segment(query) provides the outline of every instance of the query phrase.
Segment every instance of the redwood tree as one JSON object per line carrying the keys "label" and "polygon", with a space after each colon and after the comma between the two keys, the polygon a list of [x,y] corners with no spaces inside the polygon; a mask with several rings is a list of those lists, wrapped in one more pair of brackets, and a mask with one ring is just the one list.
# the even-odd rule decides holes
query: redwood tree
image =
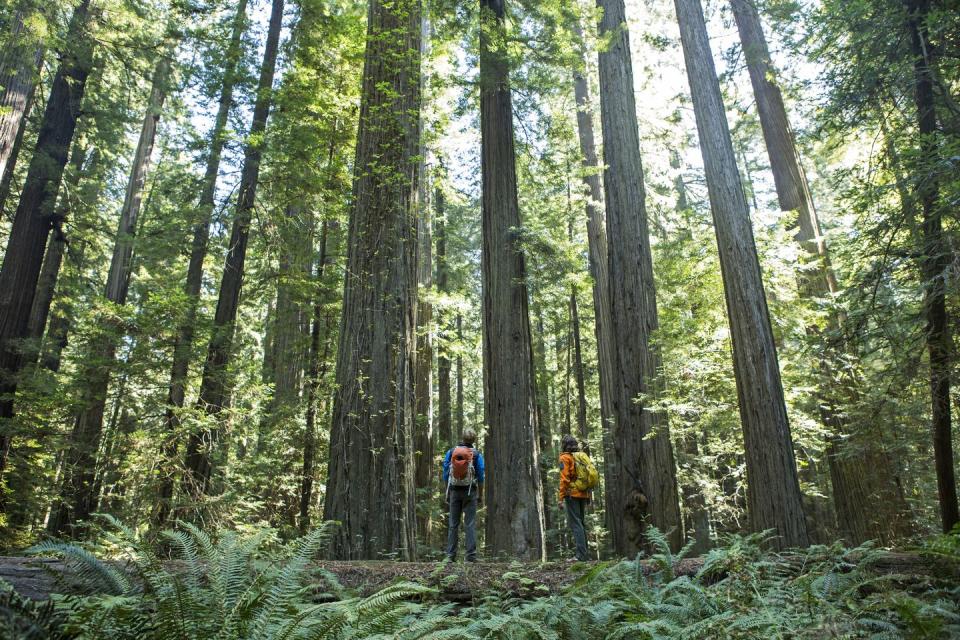
{"label": "redwood tree", "polygon": [[74,9],[68,29],[68,48],[61,55],[61,62],[53,81],[36,143],[13,222],[0,273],[0,482],[1,484],[11,441],[14,396],[17,385],[17,376],[22,364],[21,340],[28,336],[30,315],[49,231],[60,223],[54,218],[54,204],[79,114],[86,81],[91,67],[94,42],[89,29],[89,0],[84,0]]}
{"label": "redwood tree", "polygon": [[[832,494],[839,530],[849,544],[860,544],[870,539],[889,543],[892,538],[907,535],[910,529],[909,509],[893,475],[893,467],[875,430],[866,425],[852,425],[840,406],[841,402],[855,398],[857,380],[848,380],[838,389],[835,382],[839,376],[826,357],[818,363],[823,375],[815,397],[824,424],[834,432],[829,441],[827,454],[833,488]],[[757,8],[751,0],[730,0],[741,41],[781,210],[796,213],[795,236],[812,268],[805,269],[801,278],[801,294],[813,298],[827,298],[838,291],[836,277],[829,262],[827,246],[822,234],[815,206],[800,159]],[[828,319],[829,327],[835,330],[840,327],[842,318],[833,310]]]}
{"label": "redwood tree", "polygon": [[329,552],[341,559],[375,558],[394,553],[411,560],[416,554],[414,495],[413,405],[416,311],[416,196],[418,187],[419,151],[421,0],[370,0],[348,240],[347,260],[336,372],[336,392],[333,402],[329,469],[323,519],[341,522]]}
{"label": "redwood tree", "polygon": [[747,202],[740,179],[702,10],[699,0],[675,0],[686,67],[694,108],[718,246],[733,348],[734,368],[745,447],[747,474],[747,509],[753,531],[776,530],[776,546],[805,546],[808,542],[793,447],[774,340]]}
{"label": "redwood tree", "polygon": [[[88,519],[96,509],[99,494],[94,483],[98,448],[100,444],[108,388],[115,363],[115,355],[119,340],[117,334],[119,328],[110,319],[111,313],[102,318],[100,331],[92,338],[89,351],[83,362],[81,405],[75,419],[63,464],[63,484],[48,524],[48,531],[55,535],[66,533],[72,525]],[[172,45],[160,58],[154,70],[148,102],[132,164],[119,222],[104,294],[105,301],[121,307],[125,304],[131,279],[134,242],[145,187],[162,107],[165,100],[171,67]]]}
{"label": "redwood tree", "polygon": [[606,168],[604,178],[608,251],[608,270],[612,336],[616,336],[612,385],[613,417],[606,449],[606,497],[607,521],[616,553],[633,556],[643,542],[626,527],[627,504],[638,480],[649,502],[649,521],[667,534],[673,547],[679,548],[683,539],[673,450],[666,415],[649,407],[658,394],[661,356],[651,339],[659,325],[648,226],[628,30],[623,0],[598,0],[598,5],[603,11],[599,27],[601,37],[611,39],[607,47],[599,53],[600,106]]}
{"label": "redwood tree", "polygon": [[190,255],[184,289],[187,299],[183,317],[179,325],[174,346],[167,406],[164,419],[168,439],[163,448],[165,463],[160,465],[162,474],[157,507],[154,517],[155,523],[162,524],[169,514],[174,485],[173,461],[179,442],[177,433],[180,423],[178,413],[184,406],[187,377],[193,345],[197,307],[203,279],[203,263],[207,254],[210,221],[213,210],[217,183],[223,149],[225,144],[228,119],[233,102],[233,92],[237,77],[237,69],[240,53],[241,38],[246,26],[246,0],[239,0],[233,20],[230,40],[226,52],[217,112],[211,134],[204,176],[196,210]]}
{"label": "redwood tree", "polygon": [[212,476],[223,460],[220,440],[222,412],[229,404],[230,388],[227,371],[232,357],[234,326],[239,306],[250,225],[258,186],[263,146],[263,138],[272,103],[272,89],[275,72],[285,0],[273,0],[251,125],[246,143],[236,208],[230,238],[229,249],[223,269],[213,329],[203,370],[198,405],[215,424],[201,432],[190,433],[185,463],[187,468],[186,489],[196,498],[210,493]]}
{"label": "redwood tree", "polygon": [[545,558],[544,507],[538,462],[539,451],[535,383],[524,256],[516,229],[521,227],[517,188],[512,98],[510,87],[504,0],[481,0],[480,69],[480,97],[482,192],[482,247],[484,410],[488,430],[485,441],[488,462],[486,538],[487,549],[494,554],[504,553],[526,561]]}

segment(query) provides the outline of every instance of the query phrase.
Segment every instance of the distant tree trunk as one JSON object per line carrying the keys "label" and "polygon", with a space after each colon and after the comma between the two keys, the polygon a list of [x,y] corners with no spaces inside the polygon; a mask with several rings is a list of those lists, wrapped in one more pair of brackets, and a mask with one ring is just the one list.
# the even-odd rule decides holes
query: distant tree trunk
{"label": "distant tree trunk", "polygon": [[535,384],[524,256],[517,231],[521,226],[517,192],[512,101],[506,41],[504,0],[481,0],[480,71],[482,162],[482,244],[485,419],[489,429],[486,440],[490,471],[487,483],[486,545],[492,554],[507,554],[520,560],[539,560],[545,556],[544,511],[541,480],[538,469],[539,451]]}
{"label": "distant tree trunk", "polygon": [[93,38],[88,32],[88,13],[90,0],[83,0],[73,12],[66,40],[72,47],[62,54],[61,63],[53,82],[34,151],[11,229],[0,275],[0,484],[2,480],[10,445],[9,422],[14,415],[13,406],[18,374],[22,365],[21,340],[27,336],[30,315],[50,229],[60,224],[53,217],[55,200],[78,118],[85,85],[92,61]]}
{"label": "distant tree trunk", "polygon": [[[534,367],[536,375],[536,402],[538,433],[537,433],[540,450],[539,468],[544,506],[544,532],[550,532],[553,522],[551,506],[555,502],[548,479],[549,470],[555,467],[556,462],[554,458],[552,428],[554,423],[551,411],[551,380],[546,361],[545,334],[542,309],[535,305],[536,329],[534,337]],[[548,547],[548,557],[552,550]]]}
{"label": "distant tree trunk", "polygon": [[[421,159],[417,235],[417,323],[416,336],[417,346],[414,388],[415,394],[415,427],[414,434],[415,480],[418,510],[417,521],[417,531],[424,544],[429,544],[431,529],[430,506],[432,501],[434,470],[434,450],[437,437],[433,427],[433,339],[432,332],[433,310],[429,297],[433,283],[431,212],[427,196],[427,183],[424,164]],[[421,143],[421,158],[425,156],[425,149]],[[426,33],[421,37],[430,37]]]}
{"label": "distant tree trunk", "polygon": [[[86,521],[95,510],[98,498],[95,485],[96,454],[100,444],[107,393],[118,343],[116,332],[123,329],[104,317],[101,330],[91,341],[89,356],[84,359],[81,379],[84,383],[81,407],[76,417],[64,461],[64,479],[56,507],[48,524],[48,531],[54,535],[70,533],[70,528],[80,521]],[[104,295],[106,300],[118,307],[125,304],[132,273],[132,260],[136,230],[158,125],[165,98],[170,71],[172,49],[162,55],[154,71],[148,103],[132,165],[120,218]]]}
{"label": "distant tree trunk", "polygon": [[317,406],[320,387],[325,372],[329,342],[327,338],[327,320],[323,312],[325,293],[323,281],[327,258],[327,243],[329,224],[327,220],[322,221],[319,242],[319,253],[316,263],[315,281],[316,285],[313,292],[312,316],[306,400],[305,430],[303,446],[303,463],[301,477],[299,530],[303,535],[310,529],[310,508],[313,498],[313,484],[315,475]]}
{"label": "distant tree trunk", "polygon": [[[285,0],[273,0],[271,14],[251,125],[245,150],[237,203],[226,260],[223,269],[213,329],[203,370],[198,400],[198,405],[216,424],[222,419],[221,412],[228,406],[231,388],[227,375],[232,353],[235,324],[240,299],[250,224],[258,186],[264,134],[272,102],[272,90]],[[208,495],[215,489],[212,485],[213,473],[220,470],[224,456],[219,440],[222,427],[217,424],[212,428],[190,434],[186,456],[186,491],[195,499]]]}
{"label": "distant tree trunk", "polygon": [[[437,428],[442,450],[451,447],[455,444],[453,440],[451,394],[451,363],[449,353],[449,318],[444,318],[440,334],[447,339],[441,341],[437,353],[438,397],[438,413]],[[444,195],[438,180],[435,192],[436,220],[436,280],[437,288],[440,293],[449,293],[449,273],[446,250],[446,220],[444,208]]]}
{"label": "distant tree trunk", "polygon": [[[873,429],[852,425],[837,405],[841,401],[834,389],[836,376],[831,363],[824,359],[819,363],[825,377],[816,395],[823,421],[836,435],[830,438],[827,456],[832,481],[834,504],[840,531],[847,543],[856,545],[872,539],[886,543],[909,534],[909,508],[898,491],[892,465]],[[805,270],[801,280],[801,292],[809,297],[820,298],[835,293],[838,288],[807,181],[800,160],[757,8],[748,0],[731,0],[757,104],[761,124],[774,178],[781,210],[797,213],[796,238],[816,269]],[[829,320],[833,328],[840,327],[841,318],[833,312]],[[848,402],[856,392],[854,387],[846,394]]]}
{"label": "distant tree trunk", "polygon": [[216,187],[223,149],[226,142],[226,129],[231,108],[240,52],[241,39],[246,27],[246,12],[247,0],[239,0],[232,24],[231,36],[226,54],[217,113],[211,135],[204,177],[196,210],[188,269],[184,289],[187,299],[185,313],[179,325],[173,352],[173,359],[167,405],[164,420],[167,439],[163,447],[164,462],[160,466],[162,475],[154,524],[160,527],[170,514],[175,480],[174,462],[179,444],[178,432],[180,427],[179,411],[184,407],[187,377],[192,352],[197,309],[203,278],[203,263],[207,254],[210,222],[215,200]]}
{"label": "distant tree trunk", "polygon": [[[456,420],[456,432],[455,436],[463,433],[464,427],[464,390],[463,367],[463,360],[462,353],[458,351],[456,362],[456,410],[455,414]],[[458,313],[456,321],[458,344],[462,344],[463,339],[462,322],[462,314]]]}
{"label": "distant tree trunk", "polygon": [[24,12],[20,7],[12,17],[12,27],[8,45],[0,55],[0,134],[0,211],[3,211],[10,187],[20,145],[26,127],[27,117],[32,106],[39,70],[45,49],[25,33]]}
{"label": "distant tree trunk", "polygon": [[[38,348],[45,329],[67,243],[67,239],[61,228],[55,228],[49,238],[37,286],[37,292],[32,306],[29,328],[29,337],[37,342]],[[56,216],[64,221],[70,208],[68,201],[72,196],[72,192],[76,190],[81,180],[82,168],[87,156],[87,147],[77,144],[71,152],[70,165],[70,172],[64,180],[56,208]]]}
{"label": "distant tree trunk", "polygon": [[342,522],[331,545],[331,556],[343,559],[375,558],[397,552],[404,560],[416,557],[413,425],[414,421],[413,380],[415,368],[416,286],[416,196],[418,186],[421,0],[370,0],[348,243],[347,263],[338,351],[331,432],[329,472],[323,518]]}
{"label": "distant tree trunk", "polygon": [[615,418],[606,467],[606,508],[613,546],[617,554],[633,556],[644,542],[636,534],[638,527],[634,526],[630,535],[626,526],[627,504],[638,480],[648,498],[650,522],[668,535],[672,547],[680,548],[683,538],[674,458],[666,415],[648,408],[660,392],[661,355],[650,337],[659,328],[645,198],[628,31],[623,0],[597,0],[603,11],[599,26],[600,36],[612,38],[609,47],[599,53],[600,99],[606,169],[604,176],[608,249],[609,293],[613,334],[618,344],[614,354],[615,374],[612,380]]}
{"label": "distant tree trunk", "polygon": [[587,421],[585,379],[581,347],[580,324],[577,301],[576,288],[572,286],[570,298],[571,328],[573,340],[573,369],[577,390],[577,427],[578,439],[583,443],[588,442],[590,433]]}
{"label": "distant tree trunk", "polygon": [[[596,336],[600,395],[601,433],[608,474],[611,462],[606,458],[610,450],[615,401],[613,395],[615,376],[615,340],[613,335],[609,296],[610,288],[608,273],[608,253],[601,172],[596,150],[594,130],[594,110],[586,77],[587,63],[586,55],[581,47],[580,63],[583,70],[577,69],[573,73],[575,98],[577,106],[577,125],[580,151],[583,157],[584,181],[588,189],[588,198],[586,202],[588,250],[590,269],[593,280],[594,331]],[[577,39],[582,41],[583,37],[580,23],[575,20],[573,24]]]}
{"label": "distant tree trunk", "polygon": [[718,245],[733,346],[734,368],[746,453],[748,513],[753,531],[775,529],[777,537],[773,544],[784,547],[806,546],[808,542],[794,453],[773,336],[747,203],[739,177],[702,10],[699,0],[675,0],[685,60],[700,140]]}
{"label": "distant tree trunk", "polygon": [[[939,183],[936,172],[931,171],[915,180],[915,198],[920,204],[923,215],[923,245],[921,268],[924,280],[924,309],[927,322],[926,337],[930,363],[930,381],[935,465],[943,531],[948,533],[960,521],[951,437],[950,380],[952,339],[946,305],[947,276],[951,253],[943,234]],[[934,96],[933,67],[933,49],[930,44],[927,21],[930,13],[930,0],[904,0],[909,15],[908,24],[914,69],[914,93],[921,158],[932,159],[938,156],[937,136],[938,124]]]}

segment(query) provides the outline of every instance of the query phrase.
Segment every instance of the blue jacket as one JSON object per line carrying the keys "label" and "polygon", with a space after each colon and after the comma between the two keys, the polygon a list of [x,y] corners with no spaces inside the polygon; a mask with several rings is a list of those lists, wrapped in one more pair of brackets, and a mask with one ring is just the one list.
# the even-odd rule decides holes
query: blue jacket
{"label": "blue jacket", "polygon": [[[476,479],[478,484],[484,484],[485,472],[484,460],[482,455],[476,448],[472,448],[474,454],[473,461]],[[444,486],[448,485],[449,479],[452,453],[453,449],[451,448],[446,453],[443,464],[442,479]],[[464,443],[457,446],[466,446]]]}

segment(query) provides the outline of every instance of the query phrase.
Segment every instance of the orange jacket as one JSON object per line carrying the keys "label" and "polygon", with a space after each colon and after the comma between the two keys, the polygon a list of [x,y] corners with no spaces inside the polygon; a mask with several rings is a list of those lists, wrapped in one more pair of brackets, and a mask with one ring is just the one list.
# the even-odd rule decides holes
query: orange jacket
{"label": "orange jacket", "polygon": [[571,489],[570,484],[576,479],[576,475],[574,459],[572,453],[564,452],[559,455],[560,465],[559,496],[561,500],[567,496],[578,498],[590,498],[592,494],[588,491],[580,491]]}

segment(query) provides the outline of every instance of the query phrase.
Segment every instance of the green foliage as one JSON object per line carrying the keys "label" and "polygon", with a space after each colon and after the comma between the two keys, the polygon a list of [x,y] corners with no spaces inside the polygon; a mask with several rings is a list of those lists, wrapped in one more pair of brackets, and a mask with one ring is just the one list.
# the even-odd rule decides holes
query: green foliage
{"label": "green foliage", "polygon": [[57,612],[53,601],[36,602],[20,596],[7,582],[0,580],[0,637],[22,640],[60,640],[67,637],[58,629],[63,622],[62,615]]}
{"label": "green foliage", "polygon": [[[960,632],[960,591],[955,584],[881,573],[873,568],[883,554],[869,546],[849,550],[836,545],[774,555],[764,549],[768,534],[730,537],[711,552],[697,576],[676,575],[676,560],[660,531],[650,530],[649,543],[656,551],[654,560],[574,565],[570,571],[584,571],[564,592],[541,597],[533,590],[524,598],[506,597],[498,589],[467,608],[438,602],[436,588],[400,581],[366,597],[351,596],[325,572],[333,593],[319,594],[309,570],[311,560],[330,533],[327,525],[288,545],[274,548],[264,544],[275,537],[269,529],[243,536],[228,532],[213,537],[188,524],[161,534],[173,557],[160,562],[158,549],[113,523],[104,547],[122,551],[129,563],[123,568],[70,545],[46,545],[34,551],[63,556],[88,592],[79,596],[54,596],[55,608],[23,601],[9,592],[0,597],[0,612],[19,625],[34,624],[55,639],[57,632],[80,638],[249,638],[386,639],[505,638],[555,640],[631,638],[697,639],[702,638],[948,638]],[[512,584],[523,576],[507,572],[502,579]],[[93,572],[82,576],[76,570],[85,565]],[[130,577],[117,581],[116,571]]]}

